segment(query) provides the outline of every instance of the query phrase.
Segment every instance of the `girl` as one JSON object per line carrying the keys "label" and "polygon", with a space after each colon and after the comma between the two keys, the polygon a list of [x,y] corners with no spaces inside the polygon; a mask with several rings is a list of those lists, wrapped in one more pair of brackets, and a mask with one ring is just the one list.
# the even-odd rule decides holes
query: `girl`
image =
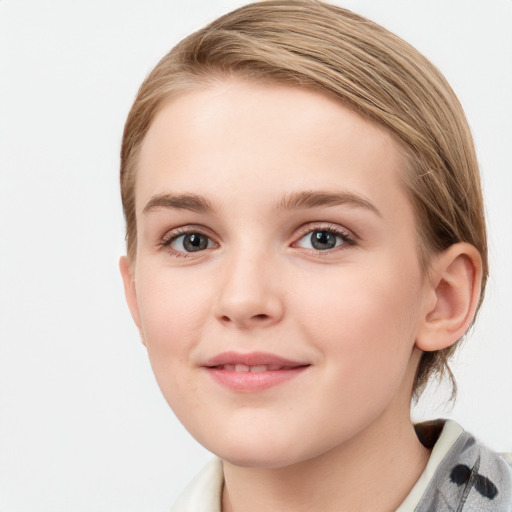
{"label": "girl", "polygon": [[512,510],[512,472],[504,459],[483,446],[454,422],[439,421],[413,426],[409,413],[412,397],[418,397],[431,377],[450,373],[446,362],[477,315],[487,277],[486,234],[478,168],[470,132],[459,102],[439,71],[409,45],[381,27],[346,10],[316,1],[277,0],[250,4],[223,17],[185,39],[164,57],[144,82],[126,121],[121,156],[121,189],[127,228],[127,254],[120,263],[128,303],[165,399],[191,434],[218,457],[198,476],[172,509],[178,511],[322,510],[338,511]]}

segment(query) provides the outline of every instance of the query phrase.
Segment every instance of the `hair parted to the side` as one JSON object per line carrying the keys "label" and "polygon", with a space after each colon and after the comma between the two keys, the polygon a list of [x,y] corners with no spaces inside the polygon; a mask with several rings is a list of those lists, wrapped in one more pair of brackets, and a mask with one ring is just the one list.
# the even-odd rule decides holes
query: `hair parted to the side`
{"label": "hair parted to the side", "polygon": [[[406,42],[375,23],[339,7],[314,0],[268,0],[250,4],[225,15],[181,41],[160,61],[141,86],[125,125],[121,153],[121,191],[126,224],[127,252],[130,261],[135,262],[137,238],[135,207],[135,183],[138,151],[153,119],[166,100],[180,93],[226,77],[282,84],[315,90],[335,99],[364,117],[387,128],[401,144],[406,164],[403,178],[417,216],[419,256],[426,272],[430,256],[458,242],[468,242],[478,249],[483,260],[482,300],[488,273],[486,231],[478,165],[470,130],[462,109],[453,91],[441,73],[423,56]],[[424,353],[419,365],[414,386],[415,397],[420,395],[430,377],[448,375],[455,395],[456,385],[447,361],[457,344],[443,350]]]}

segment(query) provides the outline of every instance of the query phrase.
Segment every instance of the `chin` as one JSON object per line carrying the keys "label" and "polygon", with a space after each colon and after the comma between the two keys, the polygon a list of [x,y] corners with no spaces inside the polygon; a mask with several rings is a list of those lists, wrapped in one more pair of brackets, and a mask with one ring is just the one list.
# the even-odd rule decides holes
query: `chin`
{"label": "chin", "polygon": [[251,468],[261,468],[274,469],[287,467],[302,462],[318,455],[318,453],[307,453],[306,447],[303,443],[292,442],[293,436],[287,436],[283,439],[276,438],[270,431],[269,436],[256,436],[247,431],[248,436],[231,435],[227,432],[225,438],[217,439],[210,444],[203,439],[199,441],[222,460],[237,466]]}
{"label": "chin", "polygon": [[276,469],[290,466],[300,461],[301,458],[291,457],[290,454],[279,456],[279,454],[261,450],[247,450],[243,451],[231,450],[227,450],[215,454],[224,461],[236,466],[248,468]]}

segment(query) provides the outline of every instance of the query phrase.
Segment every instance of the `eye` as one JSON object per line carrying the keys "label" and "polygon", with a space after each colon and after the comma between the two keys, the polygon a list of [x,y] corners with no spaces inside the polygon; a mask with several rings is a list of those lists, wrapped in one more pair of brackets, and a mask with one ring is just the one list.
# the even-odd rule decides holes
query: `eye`
{"label": "eye", "polygon": [[202,233],[190,232],[191,233],[182,234],[171,238],[167,241],[163,243],[163,246],[167,247],[176,252],[183,253],[189,253],[202,251],[215,246],[215,244],[212,239]]}
{"label": "eye", "polygon": [[317,251],[326,251],[331,250],[346,244],[354,244],[353,238],[346,233],[331,229],[314,229],[316,230],[310,231],[297,242],[296,245],[301,248],[310,249]]}

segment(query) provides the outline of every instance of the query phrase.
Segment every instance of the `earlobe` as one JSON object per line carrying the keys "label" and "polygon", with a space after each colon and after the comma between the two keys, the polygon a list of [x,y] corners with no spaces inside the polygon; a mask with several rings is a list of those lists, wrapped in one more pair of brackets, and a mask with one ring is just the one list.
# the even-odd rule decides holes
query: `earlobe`
{"label": "earlobe", "polygon": [[139,331],[143,343],[145,346],[145,341],[141,326],[140,316],[136,290],[134,277],[133,274],[133,269],[127,257],[123,255],[120,259],[119,264],[121,274],[123,281],[126,300],[133,319]]}
{"label": "earlobe", "polygon": [[416,340],[416,346],[424,351],[432,351],[444,349],[452,345],[460,339],[469,327],[474,317],[479,301],[482,276],[482,261],[478,250],[472,245],[465,243],[458,243],[453,245],[444,252],[436,256],[432,266],[429,284],[429,293],[431,300],[428,306]]}

